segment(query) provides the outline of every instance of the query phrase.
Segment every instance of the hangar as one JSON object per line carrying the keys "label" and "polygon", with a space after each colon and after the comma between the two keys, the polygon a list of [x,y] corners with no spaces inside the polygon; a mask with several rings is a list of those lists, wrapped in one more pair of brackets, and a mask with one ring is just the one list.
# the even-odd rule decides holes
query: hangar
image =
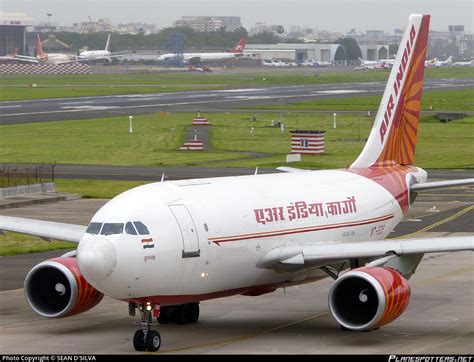
{"label": "hangar", "polygon": [[18,48],[18,54],[25,54],[25,39],[26,27],[33,26],[34,24],[34,19],[23,13],[12,13],[0,12],[0,55],[3,56],[8,54],[16,48]]}
{"label": "hangar", "polygon": [[335,64],[346,64],[347,58],[344,47],[340,44],[305,44],[279,43],[277,44],[248,44],[245,49],[244,54],[252,55],[263,60],[280,59],[300,63],[311,59],[320,62],[329,62]]}

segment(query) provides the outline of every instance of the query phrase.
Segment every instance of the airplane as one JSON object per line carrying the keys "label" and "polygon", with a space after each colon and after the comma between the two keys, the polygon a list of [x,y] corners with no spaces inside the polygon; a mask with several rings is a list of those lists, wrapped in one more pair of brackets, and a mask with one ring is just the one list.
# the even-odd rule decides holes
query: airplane
{"label": "airplane", "polygon": [[[229,60],[236,59],[242,56],[245,47],[249,38],[243,36],[237,43],[230,51],[226,52],[202,53],[183,53],[183,62],[188,63],[199,63],[204,61],[225,60]],[[157,61],[162,61],[173,60],[177,58],[179,54],[173,53],[168,53],[157,56]]]}
{"label": "airplane", "polygon": [[358,70],[375,70],[388,69],[392,68],[392,67],[394,63],[394,59],[381,59],[377,61],[368,61],[364,60],[361,58],[359,58],[361,65],[353,69]]}
{"label": "airplane", "polygon": [[37,34],[36,45],[37,52],[37,56],[35,57],[19,55],[15,55],[14,59],[23,62],[28,62],[38,64],[61,64],[75,62],[75,57],[69,55],[58,53],[47,53],[43,51],[41,42],[39,34]]}
{"label": "airplane", "polygon": [[112,53],[109,51],[110,41],[111,34],[109,34],[107,38],[106,44],[104,50],[94,50],[82,51],[74,60],[79,62],[86,61],[103,60],[108,63],[111,63],[113,57],[122,57],[127,55],[126,52],[118,52]]}
{"label": "airplane", "polygon": [[448,66],[452,64],[454,62],[452,61],[453,57],[451,56],[449,56],[445,61],[441,61],[436,58],[433,65],[437,67],[446,66]]}
{"label": "airplane", "polygon": [[456,66],[472,66],[470,67],[474,66],[474,60],[470,60],[472,61],[461,61],[455,62],[451,65]]}
{"label": "airplane", "polygon": [[133,335],[133,345],[136,351],[157,351],[162,345],[160,333],[149,327],[156,318],[159,323],[195,323],[199,318],[199,302],[206,300],[235,295],[258,296],[275,290],[332,277],[335,281],[328,295],[329,310],[341,328],[353,331],[371,331],[396,320],[406,309],[410,299],[409,281],[425,253],[474,250],[473,236],[385,239],[409,212],[418,192],[448,187],[474,184],[474,179],[428,182],[426,171],[414,165],[414,160],[430,15],[411,14],[368,140],[358,158],[347,169],[311,171],[284,167],[281,173],[157,182],[131,189],[108,201],[93,217],[88,226],[42,221],[23,218],[0,216],[0,231],[11,231],[79,243],[77,249],[60,257],[44,261],[33,267],[26,277],[24,287],[26,301],[33,311],[46,318],[61,318],[85,312],[99,303],[105,295],[127,303],[129,316],[139,315],[141,326]]}

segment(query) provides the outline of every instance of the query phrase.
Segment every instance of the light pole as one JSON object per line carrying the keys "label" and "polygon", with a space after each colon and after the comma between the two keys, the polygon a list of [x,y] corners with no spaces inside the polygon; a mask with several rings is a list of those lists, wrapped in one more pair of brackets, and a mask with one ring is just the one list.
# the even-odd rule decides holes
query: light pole
{"label": "light pole", "polygon": [[50,33],[51,31],[51,26],[50,19],[52,15],[52,13],[48,13],[46,14],[48,17],[48,29]]}

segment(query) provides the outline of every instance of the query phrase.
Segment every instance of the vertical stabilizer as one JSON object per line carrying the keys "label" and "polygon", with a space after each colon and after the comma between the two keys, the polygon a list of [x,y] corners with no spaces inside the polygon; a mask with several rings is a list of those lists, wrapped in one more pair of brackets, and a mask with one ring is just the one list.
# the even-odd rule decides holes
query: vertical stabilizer
{"label": "vertical stabilizer", "polygon": [[41,42],[39,34],[37,34],[36,46],[37,52],[37,56],[41,57],[44,56],[44,52],[43,51]]}
{"label": "vertical stabilizer", "polygon": [[110,41],[111,34],[109,33],[106,44],[105,49],[107,51],[109,51]]}
{"label": "vertical stabilizer", "polygon": [[412,165],[414,160],[415,148],[422,91],[430,15],[412,14],[409,18],[409,22],[404,34],[393,66],[368,140],[362,152],[351,167],[356,168],[399,164],[404,165]]}
{"label": "vertical stabilizer", "polygon": [[230,52],[233,53],[241,53],[243,52],[248,40],[249,39],[245,36],[246,37],[242,37],[236,45],[232,48]]}

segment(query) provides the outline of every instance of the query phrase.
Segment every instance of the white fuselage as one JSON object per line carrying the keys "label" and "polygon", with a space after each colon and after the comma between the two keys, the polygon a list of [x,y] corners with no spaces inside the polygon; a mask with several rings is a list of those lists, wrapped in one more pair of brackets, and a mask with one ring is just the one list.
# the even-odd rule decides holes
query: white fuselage
{"label": "white fuselage", "polygon": [[40,64],[60,64],[65,62],[69,62],[71,59],[71,57],[65,54],[55,53],[47,53],[49,54],[44,54],[41,56],[37,56],[37,59]]}
{"label": "white fuselage", "polygon": [[[123,223],[141,221],[148,227],[151,235],[145,236],[124,234],[106,236],[85,234],[78,247],[78,264],[86,279],[101,292],[115,298],[124,299],[164,295],[164,305],[168,297],[195,296],[195,300],[214,298],[213,293],[235,290],[268,285],[291,285],[323,277],[323,273],[318,269],[282,273],[256,267],[257,261],[272,249],[284,245],[311,243],[372,241],[385,238],[402,219],[403,212],[392,194],[370,179],[345,171],[315,171],[307,172],[201,179],[148,184],[123,193],[104,205],[93,218],[91,222],[106,223]],[[296,213],[297,202],[305,202],[311,209],[300,209],[300,218]],[[337,202],[346,207],[335,212],[328,207]],[[152,240],[153,248],[141,247],[143,238]],[[353,206],[348,203],[349,199],[355,200]]]}
{"label": "white fuselage", "polygon": [[81,60],[93,60],[106,59],[110,59],[111,53],[110,51],[106,50],[92,50],[90,51],[85,51],[81,52],[78,58]]}

